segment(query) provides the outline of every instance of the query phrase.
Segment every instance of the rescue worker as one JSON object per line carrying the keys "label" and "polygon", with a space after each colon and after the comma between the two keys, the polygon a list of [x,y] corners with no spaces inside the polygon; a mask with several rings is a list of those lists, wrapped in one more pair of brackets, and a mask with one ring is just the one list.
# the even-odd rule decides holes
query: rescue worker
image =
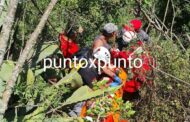
{"label": "rescue worker", "polygon": [[[134,20],[130,22],[132,23],[131,26],[125,25],[122,30],[121,33],[120,40],[118,40],[118,46],[121,51],[119,52],[115,52],[114,55],[115,58],[122,58],[126,59],[127,62],[130,55],[132,59],[139,58],[142,60],[142,65],[140,68],[136,68],[134,67],[131,69],[127,69],[129,73],[128,74],[128,79],[123,87],[124,94],[123,97],[124,100],[130,100],[135,99],[140,97],[138,91],[141,87],[143,83],[148,83],[149,85],[151,81],[148,78],[148,76],[153,77],[152,74],[152,68],[149,63],[153,63],[153,60],[151,56],[147,51],[146,53],[143,44],[143,42],[139,36],[138,35],[138,31],[141,27],[142,23],[138,20]],[[138,52],[137,50],[138,48]]]}
{"label": "rescue worker", "polygon": [[[97,36],[94,41],[93,44],[93,51],[99,47],[103,47],[102,46],[109,50],[111,52],[116,49],[114,48],[112,48],[110,44],[111,42],[112,44],[115,39],[116,39],[117,35],[118,28],[115,24],[111,23],[106,23],[101,32],[101,35]],[[102,71],[110,77],[114,77],[115,73],[115,70],[107,66],[103,68],[102,67]],[[114,66],[110,64],[112,67]],[[111,41],[112,39],[112,42]]]}
{"label": "rescue worker", "polygon": [[[92,82],[97,80],[97,79],[101,74],[105,74],[107,76],[113,81],[116,83],[111,83],[110,86],[112,86],[112,87],[120,85],[121,81],[121,79],[113,72],[104,72],[103,68],[102,67],[100,74],[98,71],[98,67],[103,64],[105,66],[109,64],[110,63],[110,59],[111,57],[110,52],[106,49],[108,48],[102,47],[98,47],[98,48],[94,50],[93,54],[90,58],[89,56],[88,62],[85,68],[80,68],[74,75],[71,73],[65,76],[61,81],[65,81],[69,78],[71,79],[68,82],[69,84],[66,83],[65,85],[69,85],[70,87],[75,89],[80,87],[82,85],[87,85],[91,88],[93,88],[93,86]],[[62,84],[61,82],[59,84],[59,81],[57,85]],[[92,61],[95,60],[95,62]],[[93,65],[91,64],[94,63]]]}
{"label": "rescue worker", "polygon": [[83,28],[81,27],[77,27],[71,26],[73,27],[69,27],[68,30],[67,28],[65,32],[61,33],[60,33],[59,37],[60,43],[60,48],[63,54],[64,58],[71,58],[75,53],[79,51],[78,41],[77,39],[78,35],[82,34],[83,30]]}
{"label": "rescue worker", "polygon": [[[90,87],[91,88],[93,88],[93,81],[97,81],[99,75],[103,74],[104,72],[108,77],[109,76],[113,75],[113,76],[109,78],[113,81],[109,83],[108,86],[113,87],[120,85],[122,82],[120,78],[115,74],[106,74],[107,73],[106,71],[105,73],[103,69],[101,73],[102,74],[98,74],[98,69],[97,67],[102,64],[97,64],[101,61],[102,61],[107,64],[111,63],[110,62],[110,58],[111,58],[110,52],[106,49],[108,48],[103,47],[99,47],[93,51],[93,56],[90,58],[95,59],[95,63],[96,67],[92,66],[94,67],[91,66],[90,62],[88,62],[87,67],[83,68],[79,68],[81,69],[77,73],[73,75],[71,74],[65,77],[67,80],[67,78],[71,78],[71,86],[75,87],[76,88],[80,87],[82,85],[86,85]],[[74,106],[74,107],[69,113],[70,116],[79,116],[81,111],[81,107],[82,107],[84,103],[82,102],[78,103]],[[64,82],[64,79],[63,80]]]}
{"label": "rescue worker", "polygon": [[141,20],[137,19],[132,19],[134,20],[131,20],[129,25],[124,25],[119,35],[120,35],[116,42],[117,42],[118,46],[118,49],[121,50],[125,47],[127,47],[128,46],[131,39],[132,37],[133,39],[137,38],[143,42],[148,43],[150,40],[150,38],[147,33],[143,30],[142,29],[142,24]]}
{"label": "rescue worker", "polygon": [[149,36],[142,28],[142,21],[138,19],[134,19],[130,21],[131,26],[133,27],[135,32],[137,33],[138,39],[144,42],[149,42],[150,41],[150,37]]}
{"label": "rescue worker", "polygon": [[111,48],[111,47],[109,43],[111,43],[111,40],[115,40],[117,35],[118,28],[115,24],[111,23],[107,23],[103,28],[101,32],[102,32],[101,35],[97,36],[94,41],[93,44],[93,50],[97,48],[97,47],[101,47],[102,46],[108,49],[109,51]]}
{"label": "rescue worker", "polygon": [[[98,66],[103,65],[108,65],[110,63],[110,59],[111,57],[110,52],[106,49],[108,48],[102,47],[98,47],[98,48],[94,50],[93,55],[93,57],[91,58],[97,59],[95,62],[96,67],[90,67],[90,61],[88,64],[86,68],[82,68],[78,71],[81,76],[82,76],[83,82],[84,84],[89,86],[91,88],[93,87],[92,82],[98,79],[98,77],[102,74],[104,74],[111,78],[111,79],[116,82],[113,82],[109,85],[112,87],[120,85],[121,81],[121,80],[114,72],[110,71],[110,72],[106,70],[103,67],[101,70],[101,74],[98,73]],[[99,63],[104,63],[102,64],[97,64]],[[104,62],[101,62],[102,61]]]}
{"label": "rescue worker", "polygon": [[121,35],[121,37],[117,39],[118,48],[121,52],[125,46],[125,48],[128,47],[129,43],[130,45],[131,40],[138,38],[137,37],[137,33],[130,29],[126,29],[125,26],[122,30]]}

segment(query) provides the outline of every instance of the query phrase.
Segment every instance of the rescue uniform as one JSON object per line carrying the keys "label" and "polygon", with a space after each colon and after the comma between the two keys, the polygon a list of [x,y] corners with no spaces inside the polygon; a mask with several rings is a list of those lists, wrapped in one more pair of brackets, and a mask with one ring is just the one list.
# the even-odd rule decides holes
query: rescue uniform
{"label": "rescue uniform", "polygon": [[60,43],[60,47],[61,51],[63,54],[64,58],[71,58],[75,53],[79,51],[79,47],[77,43],[74,42],[74,40],[66,39],[66,37],[63,33],[59,35]]}

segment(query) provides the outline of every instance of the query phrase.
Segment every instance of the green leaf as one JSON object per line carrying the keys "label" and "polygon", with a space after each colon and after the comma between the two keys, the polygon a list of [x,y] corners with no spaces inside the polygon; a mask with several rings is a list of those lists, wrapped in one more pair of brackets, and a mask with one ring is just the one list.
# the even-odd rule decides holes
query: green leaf
{"label": "green leaf", "polygon": [[135,114],[135,111],[133,110],[129,110],[127,113],[128,117],[130,117]]}
{"label": "green leaf", "polygon": [[151,6],[151,1],[147,0],[144,0],[145,4],[148,4],[146,5]]}
{"label": "green leaf", "polygon": [[78,117],[54,117],[50,118],[46,118],[42,121],[47,122],[84,122],[84,120],[82,118]]}
{"label": "green leaf", "polygon": [[59,49],[59,46],[56,44],[44,44],[40,50],[41,51],[36,52],[35,56],[36,60],[36,63],[40,62],[41,60],[53,54],[57,51],[58,53]]}
{"label": "green leaf", "polygon": [[38,122],[42,122],[45,118],[45,113],[41,113],[33,117],[31,118],[33,119],[29,119],[25,121],[27,122],[34,122],[34,121]]}
{"label": "green leaf", "polygon": [[42,69],[38,69],[34,70],[34,75],[37,76],[44,72],[44,68],[40,68]]}
{"label": "green leaf", "polygon": [[114,92],[120,88],[121,86],[116,87],[114,88],[110,88],[110,87],[103,89],[105,90],[99,89],[94,91],[87,86],[83,86],[81,87],[74,92],[71,97],[68,98],[63,104],[64,106],[67,105],[83,101],[96,97],[103,95],[109,92],[109,93]]}
{"label": "green leaf", "polygon": [[14,65],[13,61],[7,60],[5,61],[4,62],[1,67],[0,72],[0,79],[4,81],[8,81],[10,78],[12,74],[13,69],[15,65]]}
{"label": "green leaf", "polygon": [[28,85],[33,85],[34,81],[35,81],[35,77],[33,71],[30,69],[28,69],[27,74],[27,85],[30,86]]}
{"label": "green leaf", "polygon": [[127,110],[132,108],[132,102],[131,104],[128,100],[125,104],[126,104],[125,109],[127,109]]}
{"label": "green leaf", "polygon": [[63,104],[70,104],[78,102],[89,99],[95,97],[104,93],[103,91],[99,90],[93,91],[87,86],[83,86],[81,87],[73,93],[71,97],[67,99],[65,103]]}

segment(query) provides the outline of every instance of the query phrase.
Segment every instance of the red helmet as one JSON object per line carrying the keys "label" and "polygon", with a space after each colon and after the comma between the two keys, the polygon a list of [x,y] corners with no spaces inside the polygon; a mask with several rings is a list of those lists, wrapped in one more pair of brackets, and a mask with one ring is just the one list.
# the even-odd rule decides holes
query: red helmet
{"label": "red helmet", "polygon": [[138,19],[134,19],[130,21],[130,23],[136,32],[137,31],[142,27],[142,21]]}

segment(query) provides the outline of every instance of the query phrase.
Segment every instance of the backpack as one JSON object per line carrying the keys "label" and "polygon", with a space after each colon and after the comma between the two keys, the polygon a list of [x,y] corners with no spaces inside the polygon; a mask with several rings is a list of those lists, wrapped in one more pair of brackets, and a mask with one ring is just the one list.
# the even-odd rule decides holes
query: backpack
{"label": "backpack", "polygon": [[75,57],[79,59],[79,60],[83,58],[87,59],[87,60],[93,57],[92,55],[92,51],[89,47],[85,47],[83,48],[82,48],[77,52],[73,55],[73,59]]}

